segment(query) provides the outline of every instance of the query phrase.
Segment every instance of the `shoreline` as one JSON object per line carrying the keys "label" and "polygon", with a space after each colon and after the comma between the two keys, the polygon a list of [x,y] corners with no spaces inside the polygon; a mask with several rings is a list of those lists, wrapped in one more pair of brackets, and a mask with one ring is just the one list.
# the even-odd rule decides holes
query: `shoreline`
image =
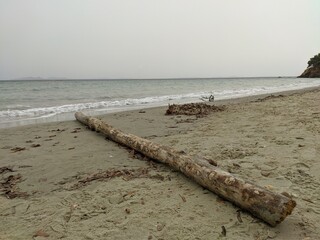
{"label": "shoreline", "polygon": [[[75,120],[0,129],[1,138],[0,143],[0,216],[2,220],[0,227],[1,239],[30,239],[44,236],[48,239],[214,239],[223,238],[222,225],[225,229],[227,239],[316,239],[320,234],[319,214],[320,164],[319,160],[320,148],[320,87],[308,89],[277,93],[272,97],[268,94],[238,99],[225,100],[213,103],[219,105],[226,105],[226,110],[198,118],[194,116],[165,116],[166,107],[160,107],[116,113],[99,116],[109,124],[121,130],[186,152],[194,156],[199,155],[216,161],[219,168],[278,193],[287,192],[297,203],[297,207],[281,224],[273,228],[205,189],[179,173],[162,164],[147,160],[125,148],[88,129]],[[14,176],[10,191],[3,191],[10,176]],[[6,192],[18,195],[10,200]]]}
{"label": "shoreline", "polygon": [[[56,115],[52,117],[48,117],[19,120],[15,120],[10,122],[6,122],[0,123],[0,129],[20,127],[32,125],[45,124],[61,122],[72,121],[74,120],[69,118],[75,114],[73,113],[65,113],[60,115]],[[261,94],[249,96],[238,97],[226,99],[216,100],[212,103],[207,102],[205,103],[211,104],[215,104],[220,105],[234,103],[241,103],[249,101],[254,101],[254,100],[272,95],[284,95],[286,96],[292,94],[298,93],[302,93],[306,91],[311,91],[315,89],[320,89],[320,85],[315,87],[309,87],[300,89],[283,91],[268,93]],[[163,105],[159,106],[149,106],[145,107],[141,106],[133,106],[132,109],[124,109],[110,110],[112,112],[99,114],[99,111],[93,110],[85,110],[84,112],[89,115],[97,117],[108,115],[110,115],[121,112],[129,112],[149,109],[160,108],[166,108],[168,105]],[[190,102],[204,102],[199,99],[196,101],[187,101]],[[184,104],[182,103],[176,103],[172,102],[172,104]],[[107,110],[102,110],[101,112],[109,111]]]}

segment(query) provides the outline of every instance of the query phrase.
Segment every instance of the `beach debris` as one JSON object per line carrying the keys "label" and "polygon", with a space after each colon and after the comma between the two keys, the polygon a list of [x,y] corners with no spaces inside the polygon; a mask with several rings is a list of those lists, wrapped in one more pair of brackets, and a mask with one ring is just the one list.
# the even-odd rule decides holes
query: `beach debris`
{"label": "beach debris", "polygon": [[41,229],[37,231],[33,234],[32,238],[33,236],[33,238],[38,237],[49,237],[50,235],[43,230]]}
{"label": "beach debris", "polygon": [[61,129],[57,128],[59,129],[54,129],[47,131],[50,132],[62,132],[67,130],[65,129]]}
{"label": "beach debris", "polygon": [[272,94],[268,96],[263,98],[259,98],[254,101],[255,102],[263,102],[267,100],[279,98],[281,98],[285,97],[285,96],[281,94],[279,95],[274,95]]}
{"label": "beach debris", "polygon": [[32,148],[36,148],[41,146],[41,144],[32,144],[31,146]]}
{"label": "beach debris", "polygon": [[10,167],[0,167],[0,174],[4,174],[8,172],[14,172],[12,168]]}
{"label": "beach debris", "polygon": [[218,112],[223,111],[227,108],[224,106],[219,106],[211,105],[204,103],[187,103],[189,104],[184,104],[178,105],[180,104],[175,104],[169,105],[165,115],[189,115],[204,116],[209,114],[213,112]]}
{"label": "beach debris", "polygon": [[186,198],[180,194],[179,195],[183,202],[186,202]]}
{"label": "beach debris", "polygon": [[218,166],[217,162],[212,159],[208,159],[204,157],[204,159],[208,161],[209,164],[214,166]]}
{"label": "beach debris", "polygon": [[68,148],[68,150],[72,150],[76,148],[75,147],[72,147]]}
{"label": "beach debris", "polygon": [[[70,184],[65,188],[68,190],[73,190],[81,188],[89,184],[94,181],[107,181],[117,177],[122,177],[123,180],[128,181],[137,178],[146,178],[159,180],[163,181],[166,180],[170,180],[168,176],[166,177],[159,174],[152,174],[149,172],[150,168],[125,169],[120,170],[111,168],[107,170],[83,175],[84,174],[79,174],[72,177],[71,176],[71,180],[67,178],[62,181],[58,182],[58,184],[63,185],[72,182],[76,179],[76,183]],[[123,198],[130,197],[134,196],[136,191],[132,191],[127,193],[122,196]]]}
{"label": "beach debris", "polygon": [[[204,156],[194,155],[195,156],[191,156],[195,159],[199,159],[199,161],[203,161],[203,160],[208,162],[210,165],[214,166],[218,166],[217,162],[214,160],[208,157]],[[187,154],[185,151],[181,150],[180,153],[183,154]]]}
{"label": "beach debris", "polygon": [[76,133],[80,132],[81,128],[77,128],[73,129],[74,130],[70,132],[72,133]]}
{"label": "beach debris", "polygon": [[164,229],[165,225],[166,224],[160,223],[158,221],[157,226],[157,231],[162,231]]}
{"label": "beach debris", "polygon": [[214,102],[214,95],[211,94],[209,97],[205,96],[201,97],[200,100],[205,101]]}
{"label": "beach debris", "polygon": [[4,181],[0,183],[0,192],[2,192],[1,196],[2,195],[6,196],[9,199],[11,199],[19,197],[24,198],[30,195],[25,192],[21,192],[17,186],[18,183],[22,182],[22,175],[20,174],[16,174],[18,175],[11,175],[4,179]]}
{"label": "beach debris", "polygon": [[244,222],[243,221],[241,217],[241,210],[237,210],[237,218],[240,223]]}
{"label": "beach debris", "polygon": [[221,226],[222,230],[221,234],[222,236],[226,236],[226,230],[225,226]]}
{"label": "beach debris", "polygon": [[[186,153],[167,146],[161,145],[146,139],[141,138],[132,134],[125,133],[94,117],[87,116],[81,112],[77,112],[75,116],[78,121],[88,126],[92,130],[97,131],[115,142],[130,148],[150,158],[166,164],[176,170],[181,172],[206,188],[250,213],[266,222],[272,226],[275,226],[284,220],[287,216],[291,214],[297,203],[291,198],[268,190],[249,181],[242,179],[212,165],[202,158],[196,158]],[[127,170],[116,170],[113,175],[128,175]],[[97,179],[97,175],[86,179],[79,183],[83,184],[92,179]],[[109,179],[111,174],[107,172],[101,175],[106,174]],[[129,171],[129,177],[136,176]]]}
{"label": "beach debris", "polygon": [[37,135],[36,134],[35,139],[40,139],[42,137]]}
{"label": "beach debris", "polygon": [[140,110],[139,113],[146,113],[146,111],[142,110]]}
{"label": "beach debris", "polygon": [[132,191],[125,193],[122,197],[124,198],[129,197],[129,198],[133,197],[136,193],[138,191]]}
{"label": "beach debris", "polygon": [[12,152],[17,152],[22,151],[27,149],[24,147],[15,147],[10,149]]}
{"label": "beach debris", "polygon": [[129,213],[131,212],[129,208],[126,208],[125,211],[127,214],[131,214]]}
{"label": "beach debris", "polygon": [[33,143],[35,141],[31,140],[27,140],[26,143]]}
{"label": "beach debris", "polygon": [[77,181],[74,185],[70,187],[70,190],[72,190],[80,188],[89,184],[90,182],[95,181],[102,181],[109,180],[116,177],[121,177],[125,180],[130,180],[136,178],[146,177],[150,177],[148,168],[139,168],[137,169],[125,169],[119,170],[115,169],[111,169],[91,174]]}
{"label": "beach debris", "polygon": [[30,165],[21,165],[17,167],[21,168],[28,168],[33,166]]}

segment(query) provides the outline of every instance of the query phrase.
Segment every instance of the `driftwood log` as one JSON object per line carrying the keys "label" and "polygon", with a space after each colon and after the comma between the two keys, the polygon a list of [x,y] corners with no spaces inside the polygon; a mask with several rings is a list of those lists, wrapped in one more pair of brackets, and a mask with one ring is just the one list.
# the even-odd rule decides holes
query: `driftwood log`
{"label": "driftwood log", "polygon": [[286,196],[272,192],[251,182],[239,178],[212,165],[203,159],[195,158],[183,152],[170,147],[164,146],[131,134],[125,133],[111,126],[99,119],[87,116],[80,112],[76,112],[75,116],[78,121],[86,125],[91,129],[101,133],[112,140],[135,150],[143,154],[148,157],[169,165],[174,169],[178,170],[204,187],[210,190],[221,197],[228,200],[243,209],[266,222],[272,226],[275,226],[284,220],[292,211],[296,205],[295,201]]}

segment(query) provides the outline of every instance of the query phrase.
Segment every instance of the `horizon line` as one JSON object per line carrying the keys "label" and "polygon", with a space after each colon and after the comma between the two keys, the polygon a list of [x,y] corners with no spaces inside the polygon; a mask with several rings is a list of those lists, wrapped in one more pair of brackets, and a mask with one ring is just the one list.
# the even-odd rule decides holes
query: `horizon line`
{"label": "horizon line", "polygon": [[53,80],[181,80],[210,79],[230,79],[251,78],[294,78],[299,76],[250,76],[252,77],[244,76],[238,76],[236,77],[185,77],[181,77],[155,78],[61,78],[63,77],[59,78],[51,77],[53,78],[47,77],[49,78],[35,77],[16,78],[10,79],[0,79],[0,81],[32,81]]}

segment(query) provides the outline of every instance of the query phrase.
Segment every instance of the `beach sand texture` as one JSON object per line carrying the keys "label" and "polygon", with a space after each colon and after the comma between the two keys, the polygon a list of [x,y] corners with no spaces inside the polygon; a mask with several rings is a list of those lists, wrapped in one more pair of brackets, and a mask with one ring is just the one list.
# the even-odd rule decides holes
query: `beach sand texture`
{"label": "beach sand texture", "polygon": [[278,193],[285,192],[289,193],[297,203],[292,215],[288,216],[283,223],[273,228],[236,207],[166,166],[133,154],[133,152],[88,129],[76,121],[61,122],[4,129],[0,129],[0,178],[1,182],[0,211],[0,239],[179,239],[320,239],[320,89],[314,89],[282,95],[277,97],[255,97],[228,103],[225,111],[213,113],[200,119],[193,116],[165,116],[165,108],[154,108],[106,115],[101,118],[115,127],[162,144],[177,148],[193,155],[199,155],[217,161],[219,167],[236,175],[256,183]]}

